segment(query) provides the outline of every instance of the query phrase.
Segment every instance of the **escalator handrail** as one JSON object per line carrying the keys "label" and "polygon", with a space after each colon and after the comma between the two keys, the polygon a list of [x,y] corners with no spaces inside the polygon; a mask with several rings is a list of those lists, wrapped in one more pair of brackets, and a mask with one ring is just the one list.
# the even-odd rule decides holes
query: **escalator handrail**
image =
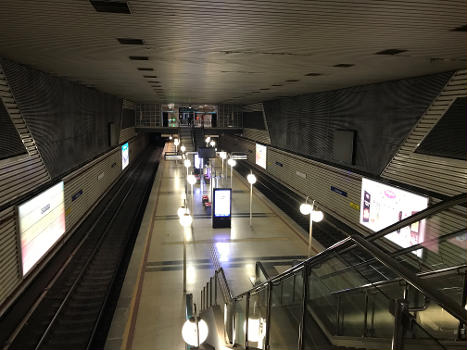
{"label": "escalator handrail", "polygon": [[373,241],[377,239],[385,236],[399,229],[406,227],[410,225],[454,206],[467,203],[467,193],[462,193],[445,200],[437,203],[425,209],[402,220],[385,228],[366,237],[367,241]]}
{"label": "escalator handrail", "polygon": [[[396,278],[394,279],[381,281],[369,283],[367,284],[345,289],[330,292],[331,295],[335,295],[350,292],[354,292],[360,290],[384,286],[384,285],[388,285],[400,282],[405,280],[402,278]],[[444,275],[448,274],[449,275],[460,274],[467,269],[467,265],[466,264],[450,267],[445,269],[434,271],[430,271],[416,274],[419,277],[425,279],[439,277],[436,275]]]}
{"label": "escalator handrail", "polygon": [[[467,233],[467,228],[464,228],[432,239],[409,247],[400,249],[390,253],[393,257],[397,257],[403,255],[411,253],[416,250],[424,248],[424,244],[428,244],[436,242],[442,242],[453,237],[461,235]],[[320,276],[321,279],[327,279],[325,278],[333,277],[346,272],[347,271],[358,267],[362,267],[369,264],[373,263],[376,259],[373,257],[356,265],[348,266],[340,270],[334,271],[328,274]],[[418,273],[418,275],[428,273],[435,273],[441,271],[445,271],[443,270],[430,271],[422,273]],[[450,269],[451,267],[446,268]]]}
{"label": "escalator handrail", "polygon": [[[314,256],[296,265],[251,289],[235,298],[241,297],[251,292],[255,292],[266,287],[270,284],[288,277],[303,267],[314,264],[326,258],[336,250],[340,249],[350,241],[353,247],[356,245],[364,249],[384,265],[391,269],[422,293],[430,298],[456,318],[465,324],[467,321],[466,311],[463,306],[458,305],[450,299],[440,293],[422,280],[415,274],[372,242],[373,241],[390,233],[399,228],[402,228],[445,210],[456,205],[467,203],[467,193],[462,193],[440,202],[397,223],[375,233],[367,237],[363,237],[359,232],[350,229],[351,233],[347,232],[348,237],[338,242]],[[352,249],[352,247],[348,247],[343,249]],[[371,241],[367,239],[371,236]]]}

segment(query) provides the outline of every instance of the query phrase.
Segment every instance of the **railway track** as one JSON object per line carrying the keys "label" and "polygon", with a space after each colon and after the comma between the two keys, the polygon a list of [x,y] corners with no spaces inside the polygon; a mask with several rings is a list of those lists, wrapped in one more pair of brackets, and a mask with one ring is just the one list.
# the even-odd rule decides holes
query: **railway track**
{"label": "railway track", "polygon": [[161,149],[148,151],[138,159],[137,163],[115,184],[110,193],[112,197],[98,215],[92,215],[83,224],[86,231],[85,237],[74,250],[71,257],[44,290],[32,310],[16,329],[3,349],[95,349],[103,346],[113,310],[111,306],[116,294],[115,281],[122,279],[144,210],[160,155]]}

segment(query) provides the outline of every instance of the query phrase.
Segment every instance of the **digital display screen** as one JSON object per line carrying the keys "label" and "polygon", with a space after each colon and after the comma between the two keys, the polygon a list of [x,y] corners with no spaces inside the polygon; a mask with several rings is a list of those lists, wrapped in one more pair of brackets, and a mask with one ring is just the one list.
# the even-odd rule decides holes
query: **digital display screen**
{"label": "digital display screen", "polygon": [[122,160],[122,170],[126,168],[129,164],[129,145],[130,144],[126,143],[121,146]]}
{"label": "digital display screen", "polygon": [[[366,227],[376,232],[381,230],[414,214],[427,208],[428,206],[428,198],[423,196],[418,195],[393,187],[363,178],[362,183],[360,214],[360,223]],[[406,248],[424,242],[425,237],[424,226],[424,220],[400,229],[385,236],[388,239],[400,246]],[[421,257],[422,249],[414,252],[417,256]]]}
{"label": "digital display screen", "polygon": [[217,217],[230,217],[231,215],[231,189],[214,189],[214,216]]}
{"label": "digital display screen", "polygon": [[256,144],[256,164],[265,169],[266,169],[266,161],[267,147],[263,145],[259,144]]}
{"label": "digital display screen", "polygon": [[19,206],[18,207],[18,215],[19,231],[21,248],[22,268],[23,276],[27,274],[30,270],[59,239],[65,232],[64,185],[62,181],[32,199]]}

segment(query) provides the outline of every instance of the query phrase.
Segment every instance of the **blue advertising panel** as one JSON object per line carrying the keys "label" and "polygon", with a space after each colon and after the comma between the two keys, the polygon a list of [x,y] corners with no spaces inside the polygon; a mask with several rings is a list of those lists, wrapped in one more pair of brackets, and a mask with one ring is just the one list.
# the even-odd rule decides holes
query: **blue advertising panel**
{"label": "blue advertising panel", "polygon": [[220,228],[231,227],[231,208],[232,190],[229,188],[215,188],[213,191],[213,206],[212,210],[213,214],[212,218],[213,228]]}

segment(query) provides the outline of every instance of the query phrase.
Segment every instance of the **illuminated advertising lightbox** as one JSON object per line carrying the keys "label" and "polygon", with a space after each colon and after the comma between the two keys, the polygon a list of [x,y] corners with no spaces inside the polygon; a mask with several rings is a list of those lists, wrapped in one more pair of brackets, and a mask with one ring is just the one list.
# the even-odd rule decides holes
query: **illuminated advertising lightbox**
{"label": "illuminated advertising lightbox", "polygon": [[126,143],[121,146],[122,162],[122,170],[126,168],[129,164],[129,145],[130,144]]}
{"label": "illuminated advertising lightbox", "polygon": [[266,165],[267,147],[265,146],[260,144],[256,144],[256,164],[265,169],[266,169]]}
{"label": "illuminated advertising lightbox", "polygon": [[[428,198],[367,179],[363,178],[362,183],[360,214],[360,223],[373,231],[379,231],[393,224],[427,208],[428,204]],[[398,230],[387,235],[385,237],[400,246],[406,248],[424,242],[425,236],[425,222],[423,220]],[[421,249],[414,252],[417,256],[421,257],[422,250]]]}
{"label": "illuminated advertising lightbox", "polygon": [[231,189],[219,188],[215,188],[213,191],[213,228],[226,227],[230,227],[231,223]]}
{"label": "illuminated advertising lightbox", "polygon": [[64,188],[64,183],[60,182],[37,196],[26,202],[18,207],[18,217],[22,264],[22,271],[24,277],[30,270],[47,252],[61,237],[65,232]]}

